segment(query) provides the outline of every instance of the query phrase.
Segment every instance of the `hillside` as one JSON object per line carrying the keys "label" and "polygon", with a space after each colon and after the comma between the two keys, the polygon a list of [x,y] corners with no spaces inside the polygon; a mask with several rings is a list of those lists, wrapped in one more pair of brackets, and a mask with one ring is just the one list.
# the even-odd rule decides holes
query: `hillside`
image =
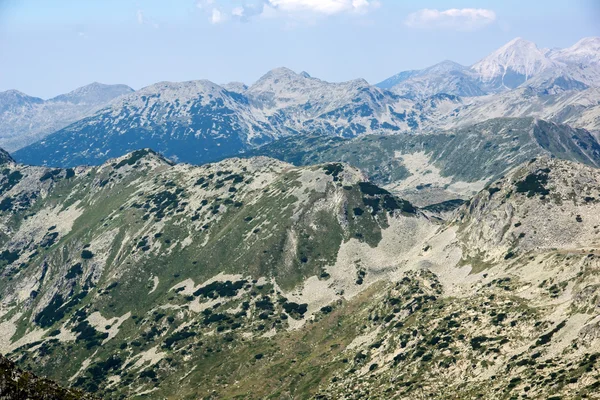
{"label": "hillside", "polygon": [[2,232],[0,350],[23,367],[106,398],[201,398],[308,398],[403,398],[422,395],[434,398],[509,398],[513,396],[584,398],[596,392],[600,370],[595,295],[600,256],[598,239],[599,169],[548,157],[529,161],[494,180],[444,221],[366,181],[362,173],[346,164],[334,163],[297,167],[269,158],[231,159],[203,166],[175,165],[150,150],[142,150],[95,167],[52,169],[6,163],[2,181],[0,221]]}
{"label": "hillside", "polygon": [[[3,175],[0,216],[2,256],[0,287],[2,306],[0,350],[15,360],[57,380],[108,397],[131,391],[133,395],[154,389],[157,381],[164,390],[174,390],[196,364],[193,381],[224,361],[222,351],[254,358],[254,339],[261,343],[277,333],[300,327],[308,317],[340,299],[352,297],[382,277],[379,263],[415,245],[411,233],[433,230],[427,219],[408,203],[365,181],[360,172],[340,163],[298,168],[269,158],[233,159],[200,167],[172,163],[146,149],[109,162],[97,168],[51,169],[6,163]],[[198,352],[188,353],[192,337]]]}

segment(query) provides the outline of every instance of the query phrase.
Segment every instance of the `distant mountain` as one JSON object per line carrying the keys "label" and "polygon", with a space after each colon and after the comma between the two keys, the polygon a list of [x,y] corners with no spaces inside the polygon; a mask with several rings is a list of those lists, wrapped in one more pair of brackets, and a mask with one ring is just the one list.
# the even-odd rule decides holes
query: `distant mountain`
{"label": "distant mountain", "polygon": [[[162,82],[123,96],[84,118],[13,154],[17,161],[36,165],[71,166],[82,164],[97,164],[143,147],[154,148],[173,160],[198,164],[238,155],[275,140],[296,135],[323,135],[350,138],[366,135],[421,134],[471,125],[493,118],[535,117],[584,128],[598,135],[600,131],[600,66],[594,56],[599,40],[590,37],[565,50],[542,50],[531,42],[516,38],[469,68],[448,60],[423,70],[402,73],[374,87],[362,79],[336,83],[327,82],[286,68],[275,68],[250,86],[235,82],[221,86],[208,81],[196,81],[176,83]],[[7,93],[4,108],[44,107],[48,104],[89,104],[100,88],[93,86],[46,102],[15,92]]]}
{"label": "distant mountain", "polygon": [[286,68],[278,68],[266,74],[248,89],[246,93],[253,107],[263,113],[274,127],[281,131],[285,130],[318,132],[345,137],[352,137],[367,133],[390,133],[409,128],[409,124],[402,112],[402,104],[397,95],[370,85],[362,79],[339,83],[329,83],[313,77],[305,73],[298,74]]}
{"label": "distant mountain", "polygon": [[46,100],[30,96],[15,90],[0,92],[0,146],[9,151],[14,151],[38,140],[92,113],[102,107],[115,98],[134,90],[124,85],[106,85],[98,83],[93,83],[68,93]]}
{"label": "distant mountain", "polygon": [[459,106],[443,115],[439,115],[429,121],[429,130],[454,128],[474,124],[486,119],[506,117],[512,118],[523,117],[534,117],[568,124],[577,128],[583,128],[595,133],[600,132],[600,88],[593,87],[582,90],[566,90],[565,86],[577,83],[561,78],[545,80],[540,77],[530,80],[540,84],[529,86],[527,83],[516,89],[498,94],[469,98],[462,98]]}
{"label": "distant mountain", "polygon": [[395,86],[409,79],[414,76],[422,75],[422,70],[410,70],[406,71],[403,71],[375,85],[383,89],[391,89]]}
{"label": "distant mountain", "polygon": [[478,96],[511,90],[523,85],[543,90],[583,90],[591,86],[600,86],[600,64],[599,60],[600,38],[590,37],[581,40],[570,48],[552,50],[540,49],[532,42],[519,38],[514,39],[470,67],[465,67],[449,60],[422,70],[406,71],[385,80],[377,85],[404,96],[423,97],[444,93],[467,97]]}
{"label": "distant mountain", "polygon": [[149,147],[182,162],[207,162],[242,151],[252,144],[257,145],[270,140],[274,135],[267,121],[255,115],[245,97],[237,93],[228,91],[220,86],[208,81],[193,81],[179,83],[163,82],[152,85],[119,98],[93,115],[83,119],[47,137],[43,140],[14,153],[16,158],[26,163],[71,166],[82,164],[99,164],[110,158],[117,157],[137,149]]}
{"label": "distant mountain", "polygon": [[419,128],[419,119],[416,111],[404,112],[410,102],[390,92],[371,86],[364,79],[341,83],[330,83],[280,67],[268,73],[246,90],[241,85],[227,85],[230,90],[208,81],[195,81],[178,83],[162,82],[121,97],[96,113],[14,153],[19,162],[59,166],[72,166],[82,164],[98,164],[136,149],[147,147],[154,149],[177,161],[199,164],[234,155],[278,138],[305,132],[348,137],[369,133],[389,134]]}
{"label": "distant mountain", "polygon": [[51,98],[48,102],[53,103],[68,103],[80,105],[84,104],[97,106],[108,102],[115,98],[133,91],[129,86],[119,84],[108,85],[95,82],[93,83],[74,90],[74,91]]}
{"label": "distant mountain", "polygon": [[471,68],[485,84],[490,86],[492,90],[513,89],[517,87],[532,77],[544,71],[555,67],[555,64],[547,58],[545,52],[541,50],[532,42],[520,38],[516,38],[473,65]]}
{"label": "distant mountain", "polygon": [[376,85],[379,87],[393,90],[397,94],[408,97],[421,98],[443,93],[466,97],[471,96],[478,96],[486,94],[481,85],[476,75],[466,67],[452,61],[444,61],[431,67],[416,71],[411,71],[403,72]]}
{"label": "distant mountain", "polygon": [[228,91],[237,93],[242,94],[249,88],[246,84],[239,82],[231,82],[226,84],[222,85],[224,89],[228,90]]}
{"label": "distant mountain", "polygon": [[600,37],[588,37],[582,39],[572,46],[564,49],[550,51],[548,55],[551,59],[570,64],[592,64],[596,65],[600,64]]}

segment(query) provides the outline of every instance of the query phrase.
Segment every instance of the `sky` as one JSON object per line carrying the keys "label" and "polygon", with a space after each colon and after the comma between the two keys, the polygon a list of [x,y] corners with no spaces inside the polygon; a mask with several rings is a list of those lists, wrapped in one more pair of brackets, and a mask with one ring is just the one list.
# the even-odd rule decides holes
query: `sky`
{"label": "sky", "polygon": [[401,71],[426,67],[447,59],[469,66],[517,36],[532,41],[542,48],[567,47],[586,36],[600,36],[600,0],[496,0],[458,1],[392,0],[0,0],[0,90],[16,89],[33,96],[49,98],[93,82],[126,84],[136,89],[161,81],[179,81],[207,79],[220,84],[235,81],[251,84],[271,69],[283,66],[329,81],[343,81],[358,78],[377,83]]}

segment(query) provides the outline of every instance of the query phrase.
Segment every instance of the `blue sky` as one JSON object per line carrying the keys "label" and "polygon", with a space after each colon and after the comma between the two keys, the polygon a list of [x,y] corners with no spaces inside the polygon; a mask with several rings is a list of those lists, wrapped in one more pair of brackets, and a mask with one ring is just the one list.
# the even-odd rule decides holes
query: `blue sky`
{"label": "blue sky", "polygon": [[136,89],[163,80],[176,81],[206,79],[219,83],[234,81],[251,83],[273,67],[284,66],[330,81],[341,81],[361,77],[374,84],[402,70],[423,68],[448,58],[468,66],[516,36],[536,42],[541,47],[566,47],[587,36],[600,36],[600,2],[593,0],[548,1],[520,0],[484,1],[310,0],[0,0],[0,90],[17,89],[34,96],[48,98],[94,81],[106,83],[125,83]]}

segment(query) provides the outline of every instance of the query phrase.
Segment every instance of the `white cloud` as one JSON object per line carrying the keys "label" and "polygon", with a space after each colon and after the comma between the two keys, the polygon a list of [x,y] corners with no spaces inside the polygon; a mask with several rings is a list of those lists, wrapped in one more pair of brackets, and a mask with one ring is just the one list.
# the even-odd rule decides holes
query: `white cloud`
{"label": "white cloud", "polygon": [[160,25],[151,19],[147,18],[144,14],[143,10],[139,9],[137,11],[136,17],[137,15],[137,21],[139,25],[149,25],[158,30],[159,26]]}
{"label": "white cloud", "polygon": [[235,7],[232,11],[232,15],[238,17],[244,17],[245,13],[245,9],[242,7]]}
{"label": "white cloud", "polygon": [[212,7],[215,1],[213,0],[197,0],[196,3],[197,8],[204,9]]}
{"label": "white cloud", "polygon": [[289,13],[309,12],[327,15],[332,15],[347,12],[365,12],[373,5],[379,2],[368,0],[267,0],[267,4],[273,8]]}
{"label": "white cloud", "polygon": [[343,13],[362,14],[381,5],[379,0],[244,0],[241,5],[232,7],[230,3],[220,0],[195,0],[196,7],[207,16],[210,22],[215,24],[231,20],[246,22],[256,17],[263,19],[278,18],[314,22],[317,17],[324,17]]}
{"label": "white cloud", "polygon": [[211,18],[211,23],[216,24],[220,23],[224,21],[224,18],[220,10],[216,8],[213,8]]}
{"label": "white cloud", "polygon": [[142,10],[137,10],[137,20],[140,25],[144,24],[144,15]]}
{"label": "white cloud", "polygon": [[450,9],[442,11],[435,9],[423,9],[413,13],[409,14],[405,22],[406,26],[414,28],[433,28],[469,31],[476,30],[492,23],[496,20],[496,15],[494,11],[486,9],[463,8],[465,9]]}

